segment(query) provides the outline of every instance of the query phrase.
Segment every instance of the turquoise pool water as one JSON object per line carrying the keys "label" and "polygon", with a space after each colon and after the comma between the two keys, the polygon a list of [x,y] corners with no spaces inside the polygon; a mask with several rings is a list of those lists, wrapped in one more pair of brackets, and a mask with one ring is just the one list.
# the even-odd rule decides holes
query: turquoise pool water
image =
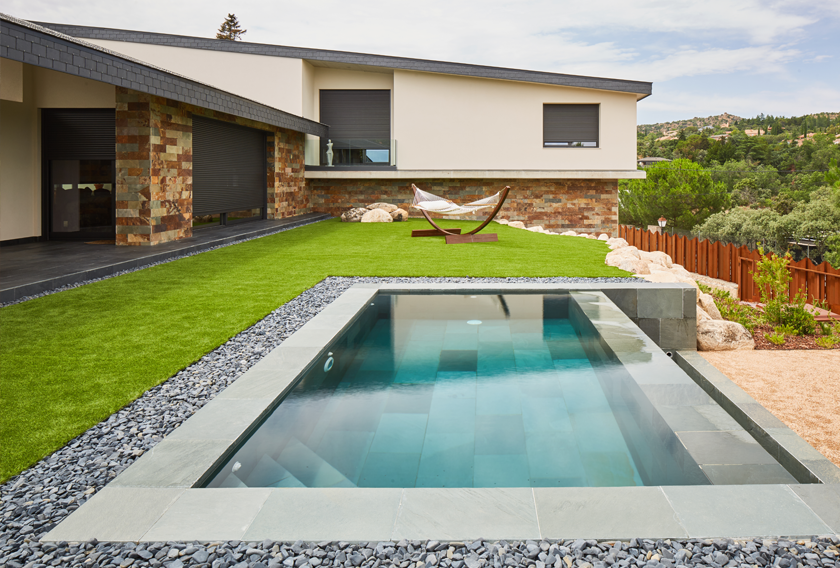
{"label": "turquoise pool water", "polygon": [[580,323],[580,317],[571,317],[568,295],[450,296],[416,296],[380,295],[261,424],[205,484],[209,487],[474,487],[617,486],[709,483],[691,457],[664,432],[639,428],[639,414],[654,412],[643,396],[635,396],[619,364],[605,353],[593,328]]}

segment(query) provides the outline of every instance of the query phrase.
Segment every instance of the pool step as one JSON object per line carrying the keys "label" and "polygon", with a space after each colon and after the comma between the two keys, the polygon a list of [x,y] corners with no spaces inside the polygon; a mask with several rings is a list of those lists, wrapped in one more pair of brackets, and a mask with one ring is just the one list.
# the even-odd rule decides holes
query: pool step
{"label": "pool step", "polygon": [[305,487],[305,485],[287,470],[265,453],[257,463],[252,471],[245,481],[248,487]]}
{"label": "pool step", "polygon": [[297,439],[293,437],[289,442],[276,461],[307,487],[356,487],[355,484],[325,460]]}
{"label": "pool step", "polygon": [[218,487],[227,488],[244,488],[249,487],[234,473],[230,473],[222,482]]}

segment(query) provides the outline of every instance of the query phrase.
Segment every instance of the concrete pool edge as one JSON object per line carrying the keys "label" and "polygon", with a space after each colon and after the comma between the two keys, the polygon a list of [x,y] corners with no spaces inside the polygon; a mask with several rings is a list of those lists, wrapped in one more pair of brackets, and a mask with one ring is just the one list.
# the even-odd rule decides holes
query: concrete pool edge
{"label": "concrete pool edge", "polygon": [[801,482],[809,483],[840,484],[840,469],[776,417],[725,375],[695,351],[686,351],[680,350],[673,355],[677,364],[768,451],[772,456]]}
{"label": "concrete pool edge", "polygon": [[[324,351],[369,301],[379,293],[403,292],[407,285],[358,285],[351,288],[102,490],[41,540],[79,542],[95,537],[101,541],[167,541],[264,540],[332,540],[365,541],[401,538],[441,540],[586,537],[604,540],[633,537],[798,536],[840,533],[840,486],[792,485],[681,487],[455,489],[193,489],[236,444]],[[568,291],[632,290],[633,284],[471,285],[409,285],[413,293],[546,293]],[[671,307],[685,315],[688,295],[692,310],[694,289],[688,285],[638,285],[648,297],[660,289],[679,290],[679,304]],[[674,314],[641,312],[654,317]]]}

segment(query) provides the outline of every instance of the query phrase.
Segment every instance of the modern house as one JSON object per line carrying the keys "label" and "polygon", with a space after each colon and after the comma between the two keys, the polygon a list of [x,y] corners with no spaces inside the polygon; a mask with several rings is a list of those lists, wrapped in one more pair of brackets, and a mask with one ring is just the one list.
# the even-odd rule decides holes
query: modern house
{"label": "modern house", "polygon": [[209,218],[224,223],[227,216],[277,218],[312,212],[339,214],[350,207],[383,200],[408,207],[411,183],[458,201],[477,200],[509,184],[514,190],[501,215],[550,228],[616,233],[618,179],[644,177],[636,167],[636,102],[651,94],[651,83],[362,54],[26,21],[0,14],[0,164],[0,241],[77,238],[116,239],[117,245],[154,244],[191,236],[195,220]]}

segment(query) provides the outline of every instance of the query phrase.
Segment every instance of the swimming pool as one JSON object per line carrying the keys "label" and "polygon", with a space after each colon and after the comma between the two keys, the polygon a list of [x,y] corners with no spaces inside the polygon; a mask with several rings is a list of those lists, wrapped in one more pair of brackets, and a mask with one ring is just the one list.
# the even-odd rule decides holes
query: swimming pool
{"label": "swimming pool", "polygon": [[[595,295],[569,294],[378,295],[224,464],[214,471],[205,487],[370,487],[594,487],[686,485],[743,482],[794,482],[790,475],[638,329],[608,315],[614,308]],[[621,337],[612,339],[633,357],[622,363],[586,315],[588,309]]]}

